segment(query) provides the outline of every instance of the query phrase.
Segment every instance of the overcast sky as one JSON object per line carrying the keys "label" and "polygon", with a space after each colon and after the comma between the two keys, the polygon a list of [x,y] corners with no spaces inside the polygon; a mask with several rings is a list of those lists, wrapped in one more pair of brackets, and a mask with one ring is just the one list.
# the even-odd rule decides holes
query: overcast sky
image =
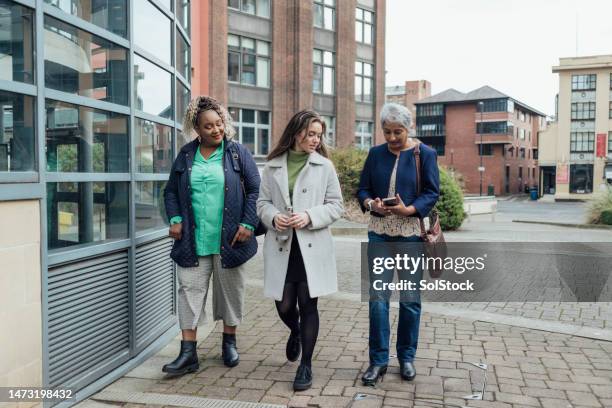
{"label": "overcast sky", "polygon": [[452,87],[465,93],[484,85],[489,85],[549,115],[554,115],[554,98],[558,90],[558,75],[551,73],[551,67],[558,64],[559,57],[576,57],[576,20],[578,20],[578,56],[612,54],[612,0],[387,0],[386,51],[386,86],[403,84],[405,80],[427,79],[432,83],[432,95]]}

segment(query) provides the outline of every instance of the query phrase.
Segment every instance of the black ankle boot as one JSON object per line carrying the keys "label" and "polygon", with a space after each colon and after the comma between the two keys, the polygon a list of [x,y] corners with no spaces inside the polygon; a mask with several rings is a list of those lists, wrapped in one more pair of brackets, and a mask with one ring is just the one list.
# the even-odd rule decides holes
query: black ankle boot
{"label": "black ankle boot", "polygon": [[239,355],[236,346],[236,338],[235,334],[231,334],[223,333],[222,352],[222,357],[224,364],[228,367],[233,367],[239,364]]}
{"label": "black ankle boot", "polygon": [[294,380],[293,387],[294,391],[303,391],[309,389],[312,385],[312,372],[311,367],[305,364],[300,364],[297,370],[295,379]]}
{"label": "black ankle boot", "polygon": [[381,382],[387,370],[387,365],[370,365],[362,377],[362,384],[368,386],[372,386],[376,385],[377,381],[381,378]]}
{"label": "black ankle boot", "polygon": [[300,354],[301,350],[301,346],[300,335],[299,333],[295,334],[292,332],[289,337],[286,347],[286,356],[289,361],[293,362],[297,360]]}
{"label": "black ankle boot", "polygon": [[195,372],[199,369],[199,364],[196,349],[196,341],[181,341],[181,347],[179,355],[174,361],[163,366],[162,371],[169,374],[176,375],[182,375],[188,373]]}
{"label": "black ankle boot", "polygon": [[408,381],[412,381],[415,377],[416,375],[416,371],[412,362],[401,362],[400,360],[400,374],[403,379]]}

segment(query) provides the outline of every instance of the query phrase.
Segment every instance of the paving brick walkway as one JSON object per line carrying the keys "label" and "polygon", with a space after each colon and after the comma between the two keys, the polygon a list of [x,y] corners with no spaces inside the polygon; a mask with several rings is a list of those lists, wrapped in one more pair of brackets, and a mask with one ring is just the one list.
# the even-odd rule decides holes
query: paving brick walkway
{"label": "paving brick walkway", "polygon": [[[139,375],[137,369],[108,388],[137,387],[140,391],[279,404],[295,407],[519,407],[612,407],[612,343],[503,325],[426,314],[422,316],[419,347],[415,364],[418,374],[413,382],[402,381],[398,373],[397,361],[392,359],[390,371],[376,388],[361,386],[360,377],[368,363],[367,344],[368,323],[367,304],[342,300],[331,297],[320,299],[321,329],[313,360],[314,383],[311,390],[293,393],[292,383],[298,363],[287,363],[284,352],[288,331],[278,318],[272,301],[262,297],[261,289],[252,287],[248,289],[246,307],[248,312],[237,336],[241,359],[240,365],[231,369],[225,368],[220,360],[221,325],[217,325],[211,334],[198,344],[202,367],[198,372],[178,378],[163,378],[158,370],[168,357],[154,357],[144,364],[154,376]],[[481,391],[486,373],[486,385],[482,401],[464,399],[469,395]],[[396,328],[397,309],[393,309],[391,314]],[[471,363],[487,363],[486,371]]]}

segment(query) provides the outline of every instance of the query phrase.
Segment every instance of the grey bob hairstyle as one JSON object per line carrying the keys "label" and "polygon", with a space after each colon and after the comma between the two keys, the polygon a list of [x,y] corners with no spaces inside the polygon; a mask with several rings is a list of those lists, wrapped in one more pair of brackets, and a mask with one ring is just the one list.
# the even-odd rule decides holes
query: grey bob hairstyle
{"label": "grey bob hairstyle", "polygon": [[387,103],[381,108],[380,119],[381,128],[386,124],[396,124],[400,125],[406,129],[409,130],[412,123],[412,115],[410,111],[404,106],[396,103]]}

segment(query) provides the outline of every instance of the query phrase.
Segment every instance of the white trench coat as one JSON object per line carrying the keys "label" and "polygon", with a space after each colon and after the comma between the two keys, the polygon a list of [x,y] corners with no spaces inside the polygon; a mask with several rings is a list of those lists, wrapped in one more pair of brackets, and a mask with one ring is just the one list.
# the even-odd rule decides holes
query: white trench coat
{"label": "white trench coat", "polygon": [[337,275],[334,245],[329,226],[342,216],[344,209],[340,186],[335,169],[331,161],[314,151],[309,156],[305,165],[297,177],[293,191],[293,201],[289,196],[287,164],[287,152],[267,162],[263,171],[257,207],[258,216],[268,230],[264,243],[264,295],[280,301],[282,298],[293,233],[289,232],[289,239],[280,240],[272,224],[274,216],[279,213],[286,213],[287,208],[293,204],[293,213],[306,212],[312,221],[307,227],[296,230],[299,244],[304,263],[310,295],[313,298],[337,292]]}

